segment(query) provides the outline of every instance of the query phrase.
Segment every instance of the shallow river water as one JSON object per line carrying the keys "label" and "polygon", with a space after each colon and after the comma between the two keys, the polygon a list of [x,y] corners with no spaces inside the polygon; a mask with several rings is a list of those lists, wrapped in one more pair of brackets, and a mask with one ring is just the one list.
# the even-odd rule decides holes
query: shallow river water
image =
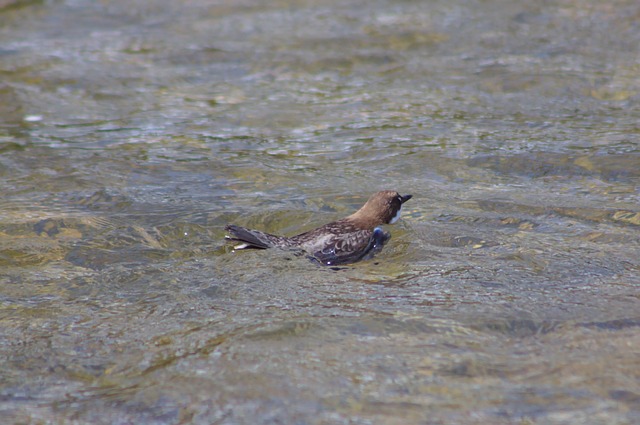
{"label": "shallow river water", "polygon": [[[509,0],[144,1],[0,0],[0,415],[4,423],[219,424],[638,424],[640,419],[640,5],[636,0],[552,0],[541,2]],[[289,236],[351,213],[381,188],[412,195],[388,245],[374,259],[333,270],[280,251],[235,252],[224,243],[224,225],[231,222]]]}

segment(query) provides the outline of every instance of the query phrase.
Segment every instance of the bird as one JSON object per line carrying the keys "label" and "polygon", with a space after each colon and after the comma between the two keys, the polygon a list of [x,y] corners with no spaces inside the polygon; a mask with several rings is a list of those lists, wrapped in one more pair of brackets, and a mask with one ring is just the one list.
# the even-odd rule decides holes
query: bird
{"label": "bird", "polygon": [[233,248],[239,250],[252,248],[259,249],[275,248],[299,251],[307,254],[309,258],[323,265],[332,266],[352,263],[371,258],[378,253],[389,239],[391,235],[378,226],[385,224],[394,224],[400,217],[403,204],[413,197],[410,195],[400,195],[397,191],[385,190],[374,193],[362,207],[354,213],[342,219],[324,225],[312,230],[290,237],[275,235],[231,224],[225,226],[225,230],[229,233],[224,239],[233,242],[241,242]]}

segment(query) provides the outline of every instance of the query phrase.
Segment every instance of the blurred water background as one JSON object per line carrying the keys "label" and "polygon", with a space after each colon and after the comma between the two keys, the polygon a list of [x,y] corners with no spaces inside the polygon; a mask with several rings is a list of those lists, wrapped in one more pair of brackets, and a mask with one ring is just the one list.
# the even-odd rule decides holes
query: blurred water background
{"label": "blurred water background", "polygon": [[[0,0],[0,415],[9,423],[182,424],[638,424],[640,413],[640,5],[636,0],[483,0],[166,1]],[[385,188],[414,195],[385,250],[374,259],[335,271],[279,251],[233,252],[222,241],[227,222],[290,235],[354,212],[372,193]]]}

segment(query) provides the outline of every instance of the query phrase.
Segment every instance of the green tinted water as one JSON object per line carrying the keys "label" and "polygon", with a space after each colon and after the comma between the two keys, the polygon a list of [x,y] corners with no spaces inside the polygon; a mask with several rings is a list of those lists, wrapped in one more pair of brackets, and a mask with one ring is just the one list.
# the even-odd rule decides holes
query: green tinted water
{"label": "green tinted water", "polygon": [[[403,423],[555,423],[632,424],[640,413],[639,216],[640,152],[638,134],[639,6],[634,2],[575,1],[535,3],[521,2],[260,2],[12,2],[0,8],[0,357],[2,361],[0,413],[15,423]],[[223,242],[223,226],[230,222],[290,235],[351,213],[380,188],[414,194],[387,247],[374,259],[335,272],[277,250],[235,253]]]}

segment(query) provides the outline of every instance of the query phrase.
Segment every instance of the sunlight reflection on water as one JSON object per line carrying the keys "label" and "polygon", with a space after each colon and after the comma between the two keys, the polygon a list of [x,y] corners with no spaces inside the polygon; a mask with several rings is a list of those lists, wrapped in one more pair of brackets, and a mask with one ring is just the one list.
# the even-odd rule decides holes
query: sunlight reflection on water
{"label": "sunlight reflection on water", "polygon": [[[178,7],[168,3],[13,3],[0,11],[6,21],[1,66],[6,83],[0,89],[0,262],[3,377],[0,411],[17,422],[164,423],[428,423],[630,423],[638,414],[638,325],[640,152],[637,137],[637,55],[628,55],[640,41],[640,31],[632,24],[639,8],[633,1],[610,6],[579,0],[557,4],[440,2],[289,4],[191,2]],[[223,225],[232,222],[290,236],[354,212],[375,190],[392,189],[414,194],[386,247],[372,260],[333,270],[281,251],[233,252],[223,242]]]}

